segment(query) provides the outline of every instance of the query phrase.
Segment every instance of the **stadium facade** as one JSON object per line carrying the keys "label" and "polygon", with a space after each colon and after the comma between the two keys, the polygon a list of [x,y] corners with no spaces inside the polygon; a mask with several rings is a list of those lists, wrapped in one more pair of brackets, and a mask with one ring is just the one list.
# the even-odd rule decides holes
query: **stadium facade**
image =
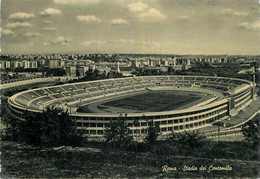
{"label": "stadium facade", "polygon": [[[40,113],[48,106],[57,106],[69,111],[70,117],[76,120],[77,129],[81,131],[88,136],[96,138],[102,138],[106,129],[111,121],[116,120],[120,114],[111,112],[93,113],[81,113],[76,110],[81,106],[92,104],[102,101],[112,99],[119,96],[125,96],[131,94],[136,94],[143,91],[152,90],[170,90],[193,91],[212,95],[215,97],[200,103],[195,106],[184,109],[158,112],[140,112],[123,114],[130,129],[129,135],[141,135],[147,133],[148,121],[152,120],[160,125],[161,132],[161,136],[166,136],[173,132],[180,132],[190,130],[196,130],[213,124],[222,121],[227,120],[251,103],[255,95],[255,83],[246,80],[220,77],[200,76],[138,76],[133,77],[110,79],[75,83],[32,89],[18,93],[9,98],[8,102],[11,110],[12,115],[21,120],[25,120],[25,113]],[[138,121],[139,125],[134,125],[134,121]]]}

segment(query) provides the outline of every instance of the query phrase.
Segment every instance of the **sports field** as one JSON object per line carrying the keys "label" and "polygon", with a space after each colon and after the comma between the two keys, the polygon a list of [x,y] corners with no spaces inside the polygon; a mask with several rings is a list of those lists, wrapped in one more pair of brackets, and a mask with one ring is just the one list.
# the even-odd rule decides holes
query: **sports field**
{"label": "sports field", "polygon": [[[200,93],[196,93],[183,91],[147,91],[147,92],[117,99],[113,99],[97,105],[95,106],[97,107],[99,111],[108,112],[152,112],[167,111],[175,109],[179,107],[197,100],[201,99],[202,97]],[[80,112],[94,112],[89,109],[88,106],[83,106],[85,107],[81,107]]]}

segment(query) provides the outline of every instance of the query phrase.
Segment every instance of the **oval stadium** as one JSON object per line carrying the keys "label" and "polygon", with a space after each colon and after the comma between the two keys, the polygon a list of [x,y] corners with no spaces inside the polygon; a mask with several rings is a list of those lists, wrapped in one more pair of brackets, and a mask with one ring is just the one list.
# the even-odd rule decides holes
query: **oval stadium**
{"label": "oval stadium", "polygon": [[[129,128],[129,134],[133,136],[138,135],[142,138],[147,133],[148,121],[152,120],[157,124],[159,124],[161,133],[160,138],[164,138],[173,132],[180,132],[194,130],[201,130],[206,129],[215,124],[220,122],[227,121],[252,102],[255,96],[255,83],[246,80],[230,78],[205,76],[138,76],[134,77],[117,78],[60,85],[27,90],[16,94],[9,98],[8,102],[13,115],[18,119],[24,120],[25,111],[33,113],[39,113],[49,106],[58,107],[68,111],[71,117],[76,120],[77,130],[81,131],[86,135],[90,137],[102,139],[105,131],[111,121],[117,120],[120,115],[126,118],[126,122]],[[134,125],[137,120],[138,124]]]}

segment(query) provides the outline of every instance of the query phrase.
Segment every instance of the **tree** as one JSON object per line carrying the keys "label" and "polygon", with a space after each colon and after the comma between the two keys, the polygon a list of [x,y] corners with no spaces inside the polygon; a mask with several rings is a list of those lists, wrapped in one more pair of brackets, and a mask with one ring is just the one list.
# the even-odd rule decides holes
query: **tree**
{"label": "tree", "polygon": [[258,131],[259,125],[259,115],[257,115],[256,118],[256,120],[252,120],[248,121],[245,125],[242,126],[242,132],[244,136],[246,141],[253,144],[253,147],[257,147],[259,143],[259,135]]}
{"label": "tree", "polygon": [[76,69],[76,76],[79,77],[80,77],[80,74],[79,69]]}
{"label": "tree", "polygon": [[173,66],[169,66],[168,69],[168,75],[172,75],[175,74],[175,70],[174,70]]}
{"label": "tree", "polygon": [[148,121],[148,124],[147,135],[145,139],[146,142],[150,144],[154,144],[155,143],[157,139],[160,134],[160,129],[159,124],[155,124],[153,120],[149,120],[151,121]]}
{"label": "tree", "polygon": [[37,113],[33,114],[31,113],[27,113],[25,119],[26,119],[25,126],[24,134],[26,142],[33,145],[42,146],[50,146],[71,145],[75,146],[82,145],[84,140],[81,134],[79,134],[76,130],[75,120],[71,119],[68,113],[63,111],[62,109],[56,108],[48,108],[42,112],[44,113]]}
{"label": "tree", "polygon": [[105,134],[106,143],[111,143],[115,146],[114,147],[122,148],[129,144],[132,140],[132,137],[128,134],[130,129],[127,127],[126,120],[126,115],[124,118],[122,114],[116,119],[118,120],[114,121],[111,121],[109,127],[106,129]]}
{"label": "tree", "polygon": [[8,107],[7,97],[2,96],[0,108],[1,120],[2,126],[3,124],[3,129],[1,132],[1,136],[2,140],[8,140],[17,141],[19,138],[19,129],[18,131],[19,122],[12,116]]}
{"label": "tree", "polygon": [[[136,127],[136,132],[137,130],[138,125],[139,127],[139,121],[136,117],[133,122],[133,126]],[[138,137],[138,134],[136,134],[136,141]]]}
{"label": "tree", "polygon": [[46,71],[46,75],[49,76],[62,76],[66,75],[66,71],[64,69],[60,68],[47,68],[43,70]]}

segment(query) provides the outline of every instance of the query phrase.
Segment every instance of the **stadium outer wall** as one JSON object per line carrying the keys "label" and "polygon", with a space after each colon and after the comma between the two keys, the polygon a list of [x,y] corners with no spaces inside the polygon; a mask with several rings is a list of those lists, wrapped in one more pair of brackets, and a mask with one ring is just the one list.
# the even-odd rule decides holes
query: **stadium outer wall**
{"label": "stadium outer wall", "polygon": [[[13,116],[20,120],[24,120],[25,111],[33,113],[40,113],[45,107],[53,104],[59,102],[63,105],[62,103],[75,103],[86,102],[91,99],[93,101],[102,99],[105,96],[114,96],[131,92],[141,91],[149,89],[164,88],[176,90],[185,90],[185,88],[192,88],[198,91],[202,89],[217,91],[223,94],[224,96],[206,105],[188,109],[156,112],[129,113],[125,116],[130,135],[143,137],[147,133],[148,121],[151,120],[160,125],[161,135],[161,139],[173,132],[181,132],[191,130],[197,130],[201,128],[206,127],[221,121],[228,120],[231,116],[236,114],[246,106],[251,103],[255,95],[255,84],[246,80],[226,78],[219,77],[197,76],[140,76],[136,77],[122,78],[75,83],[49,87],[39,88],[18,93],[8,99],[9,106]],[[105,130],[111,121],[115,121],[121,114],[113,113],[70,113],[71,118],[76,119],[77,130],[81,131],[87,136],[95,138],[103,138]],[[40,101],[36,104],[47,104],[38,109],[33,106],[34,101]],[[82,84],[84,89],[89,92],[84,94],[79,94]],[[107,89],[113,86],[113,94]],[[135,127],[133,122],[137,120],[139,124]],[[51,100],[44,103],[46,96]],[[55,92],[54,89],[58,88],[63,91]],[[75,95],[65,95],[71,92],[75,93]],[[40,94],[44,91],[50,94]],[[60,93],[64,97],[57,97]],[[92,95],[92,97],[84,97],[87,95]],[[31,94],[35,94],[35,96],[30,97]],[[94,88],[97,90],[90,92]],[[81,100],[77,100],[79,95]],[[120,87],[121,84],[126,87]]]}

